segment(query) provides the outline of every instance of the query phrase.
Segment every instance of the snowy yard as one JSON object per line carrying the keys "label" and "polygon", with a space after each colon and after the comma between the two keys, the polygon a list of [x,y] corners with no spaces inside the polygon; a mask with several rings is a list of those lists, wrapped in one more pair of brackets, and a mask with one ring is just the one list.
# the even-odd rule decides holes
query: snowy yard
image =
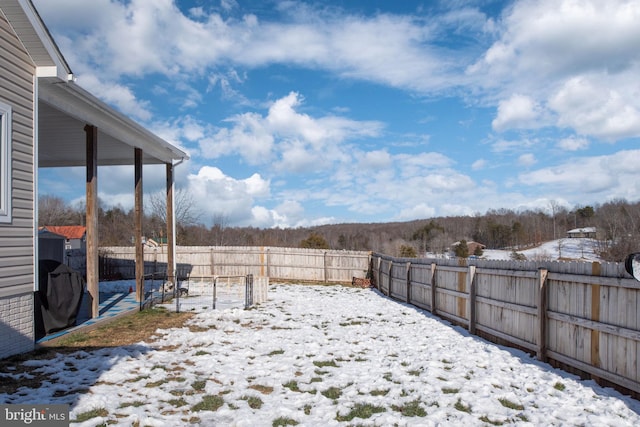
{"label": "snowy yard", "polygon": [[374,290],[329,286],[276,285],[270,288],[269,301],[252,310],[232,309],[204,312],[196,315],[185,328],[158,331],[154,340],[131,346],[76,353],[51,360],[26,362],[49,374],[49,382],[38,390],[22,389],[13,395],[0,395],[0,403],[70,403],[72,419],[97,415],[77,425],[168,426],[186,425],[253,426],[290,425],[326,426],[337,425],[484,425],[495,424],[640,426],[640,403],[589,381],[583,381],[540,362],[519,351],[490,344],[425,312],[388,299]]}

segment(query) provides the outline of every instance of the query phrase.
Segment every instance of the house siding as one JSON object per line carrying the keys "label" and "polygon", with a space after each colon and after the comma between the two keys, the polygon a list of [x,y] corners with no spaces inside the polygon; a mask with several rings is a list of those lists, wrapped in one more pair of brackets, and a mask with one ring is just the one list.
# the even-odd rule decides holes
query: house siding
{"label": "house siding", "polygon": [[34,346],[33,302],[34,284],[34,256],[33,251],[35,227],[34,214],[34,86],[35,66],[3,14],[0,11],[0,77],[0,100],[12,107],[11,164],[11,201],[12,205],[11,222],[0,224],[0,358],[31,350]]}

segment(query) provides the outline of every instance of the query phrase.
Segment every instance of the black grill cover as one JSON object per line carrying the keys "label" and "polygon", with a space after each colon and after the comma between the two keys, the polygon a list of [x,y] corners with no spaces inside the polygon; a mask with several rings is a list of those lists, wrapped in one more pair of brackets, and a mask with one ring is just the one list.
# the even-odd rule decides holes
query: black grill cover
{"label": "black grill cover", "polygon": [[40,260],[39,265],[39,289],[35,294],[35,326],[36,340],[46,335],[75,325],[76,320],[82,301],[85,281],[80,273],[57,261],[51,260]]}

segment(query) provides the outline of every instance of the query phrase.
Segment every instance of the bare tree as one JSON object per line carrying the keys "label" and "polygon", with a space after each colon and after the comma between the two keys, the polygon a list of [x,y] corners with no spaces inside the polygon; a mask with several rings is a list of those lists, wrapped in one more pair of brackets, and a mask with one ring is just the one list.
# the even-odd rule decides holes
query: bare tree
{"label": "bare tree", "polygon": [[[180,188],[175,193],[174,201],[175,211],[175,220],[178,225],[182,227],[187,227],[196,225],[202,213],[195,207],[195,202],[191,194],[185,188]],[[149,200],[152,214],[160,218],[161,222],[166,224],[167,218],[167,210],[166,197],[160,192],[150,195]]]}
{"label": "bare tree", "polygon": [[39,197],[38,204],[38,223],[40,226],[53,225],[79,225],[82,221],[77,212],[65,202],[62,198],[49,195],[43,195]]}
{"label": "bare tree", "polygon": [[229,221],[228,216],[220,212],[213,214],[213,226],[211,227],[211,231],[215,242],[219,247],[224,245],[225,230]]}
{"label": "bare tree", "polygon": [[557,239],[556,224],[556,216],[560,209],[560,207],[559,203],[555,200],[550,200],[549,205],[551,212],[553,224],[553,240]]}

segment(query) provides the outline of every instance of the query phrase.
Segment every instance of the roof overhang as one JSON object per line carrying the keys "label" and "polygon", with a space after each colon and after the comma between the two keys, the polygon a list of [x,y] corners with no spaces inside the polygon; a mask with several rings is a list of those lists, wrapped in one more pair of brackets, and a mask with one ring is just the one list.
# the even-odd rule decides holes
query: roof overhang
{"label": "roof overhang", "polygon": [[34,6],[30,0],[0,0],[2,11],[8,20],[35,64],[37,76],[46,77],[56,77],[61,80],[70,80],[74,78],[70,68],[43,22]]}
{"label": "roof overhang", "polygon": [[92,125],[98,129],[98,165],[132,165],[134,161],[134,148],[143,150],[143,164],[166,164],[189,158],[186,153],[151,132],[136,122],[115,110],[88,92],[72,81],[62,81],[56,78],[38,78],[38,98],[39,102],[38,113],[38,154],[40,167],[55,167],[84,166],[86,162],[86,140],[85,125]]}

